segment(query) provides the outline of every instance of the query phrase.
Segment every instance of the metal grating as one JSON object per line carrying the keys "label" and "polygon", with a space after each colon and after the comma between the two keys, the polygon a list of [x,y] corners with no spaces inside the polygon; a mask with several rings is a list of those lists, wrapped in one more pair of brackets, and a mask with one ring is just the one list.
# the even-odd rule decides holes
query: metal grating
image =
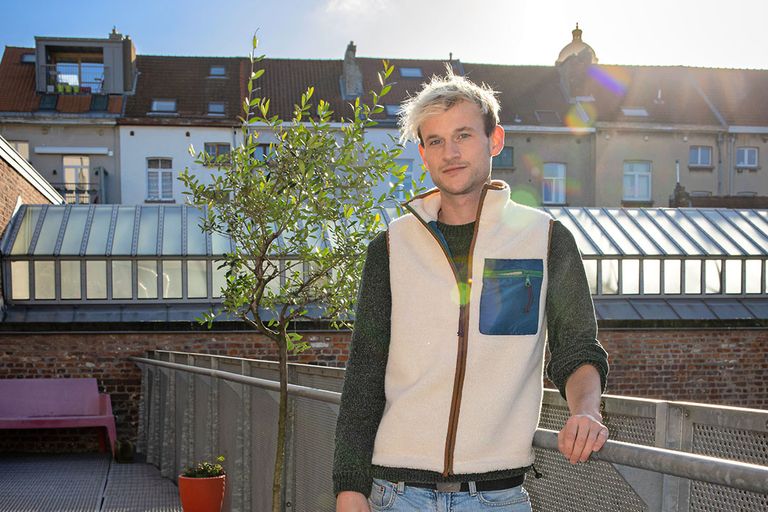
{"label": "metal grating", "polygon": [[559,452],[535,448],[536,456],[536,468],[543,476],[537,479],[529,472],[524,485],[530,494],[533,511],[584,512],[611,512],[620,511],[625,512],[646,511],[645,505],[626,482],[615,470],[611,464],[592,461],[582,464],[570,465]]}
{"label": "metal grating", "polygon": [[[768,433],[702,424],[693,424],[693,441],[692,452],[701,454],[756,464],[768,465]],[[690,489],[690,512],[706,512],[714,510],[737,510],[741,512],[760,512],[768,510],[768,494],[754,493],[702,482],[692,481]]]}
{"label": "metal grating", "polygon": [[181,512],[177,488],[171,481],[161,477],[157,469],[147,464],[113,464],[109,457],[99,454],[68,454],[56,456],[30,456],[8,457],[0,459],[0,512],[34,511],[39,512],[145,512]]}
{"label": "metal grating", "polygon": [[86,511],[91,512],[98,511],[110,463],[107,457],[100,455],[70,455],[51,457],[53,456],[17,457],[0,459],[0,512],[31,511],[64,511],[73,512]]}
{"label": "metal grating", "polygon": [[159,472],[155,467],[145,464],[112,464],[104,495],[101,512],[181,512],[182,508],[180,504],[177,487],[169,480],[161,477]]}

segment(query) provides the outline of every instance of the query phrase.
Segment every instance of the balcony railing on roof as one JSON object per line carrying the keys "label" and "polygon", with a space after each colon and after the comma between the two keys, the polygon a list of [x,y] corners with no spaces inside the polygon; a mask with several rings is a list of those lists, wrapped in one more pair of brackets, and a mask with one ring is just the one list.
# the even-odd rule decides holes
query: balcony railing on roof
{"label": "balcony railing on roof", "polygon": [[108,67],[100,63],[62,63],[43,65],[45,71],[47,91],[53,93],[67,94],[72,93],[89,93],[98,94],[104,92],[104,84],[108,74]]}

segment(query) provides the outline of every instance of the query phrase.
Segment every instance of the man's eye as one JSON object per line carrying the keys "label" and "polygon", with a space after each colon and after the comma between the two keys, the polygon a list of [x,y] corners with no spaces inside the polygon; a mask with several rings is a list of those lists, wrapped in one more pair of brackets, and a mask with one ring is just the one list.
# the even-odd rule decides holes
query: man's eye
{"label": "man's eye", "polygon": [[470,136],[470,134],[468,133],[460,133],[457,138],[460,140],[469,138]]}
{"label": "man's eye", "polygon": [[438,139],[434,139],[434,140],[429,141],[428,145],[432,146],[436,146],[442,143],[442,141]]}

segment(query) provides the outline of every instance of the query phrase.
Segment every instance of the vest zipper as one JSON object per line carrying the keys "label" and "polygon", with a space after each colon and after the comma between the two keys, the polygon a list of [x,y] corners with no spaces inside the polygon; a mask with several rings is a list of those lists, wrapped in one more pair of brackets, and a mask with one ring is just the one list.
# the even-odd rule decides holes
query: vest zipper
{"label": "vest zipper", "polygon": [[488,188],[487,184],[483,189],[478,206],[472,238],[467,257],[467,284],[464,294],[460,293],[462,289],[457,270],[447,249],[429,226],[406,202],[405,206],[425,227],[436,240],[443,251],[453,272],[460,294],[460,301],[459,320],[457,333],[458,341],[457,359],[448,428],[446,438],[444,457],[444,468],[441,476],[447,477],[453,474],[453,465],[457,431],[463,386],[466,370],[469,318],[469,300],[471,295],[473,254],[478,232],[481,211]]}

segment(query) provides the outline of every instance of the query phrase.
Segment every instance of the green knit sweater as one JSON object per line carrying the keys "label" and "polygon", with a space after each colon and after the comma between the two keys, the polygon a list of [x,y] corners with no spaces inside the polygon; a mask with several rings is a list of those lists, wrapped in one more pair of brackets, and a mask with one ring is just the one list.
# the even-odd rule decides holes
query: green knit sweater
{"label": "green knit sweater", "polygon": [[[386,402],[384,384],[390,336],[391,293],[386,233],[380,233],[369,245],[358,298],[355,325],[337,425],[333,476],[335,493],[349,489],[369,495],[373,477],[391,481],[424,482],[486,480],[510,477],[524,473],[529,468],[517,468],[474,475],[452,475],[445,479],[440,473],[414,469],[373,466],[371,462],[374,442]],[[598,369],[604,390],[608,370],[607,355],[596,338],[597,330],[592,301],[581,258],[572,235],[561,223],[554,221],[548,257],[548,292],[546,302],[548,345],[551,356],[547,368],[547,375],[565,397],[565,384],[570,374],[583,364],[592,364]],[[436,224],[446,241],[461,279],[465,279],[467,258],[475,223],[463,225]]]}

